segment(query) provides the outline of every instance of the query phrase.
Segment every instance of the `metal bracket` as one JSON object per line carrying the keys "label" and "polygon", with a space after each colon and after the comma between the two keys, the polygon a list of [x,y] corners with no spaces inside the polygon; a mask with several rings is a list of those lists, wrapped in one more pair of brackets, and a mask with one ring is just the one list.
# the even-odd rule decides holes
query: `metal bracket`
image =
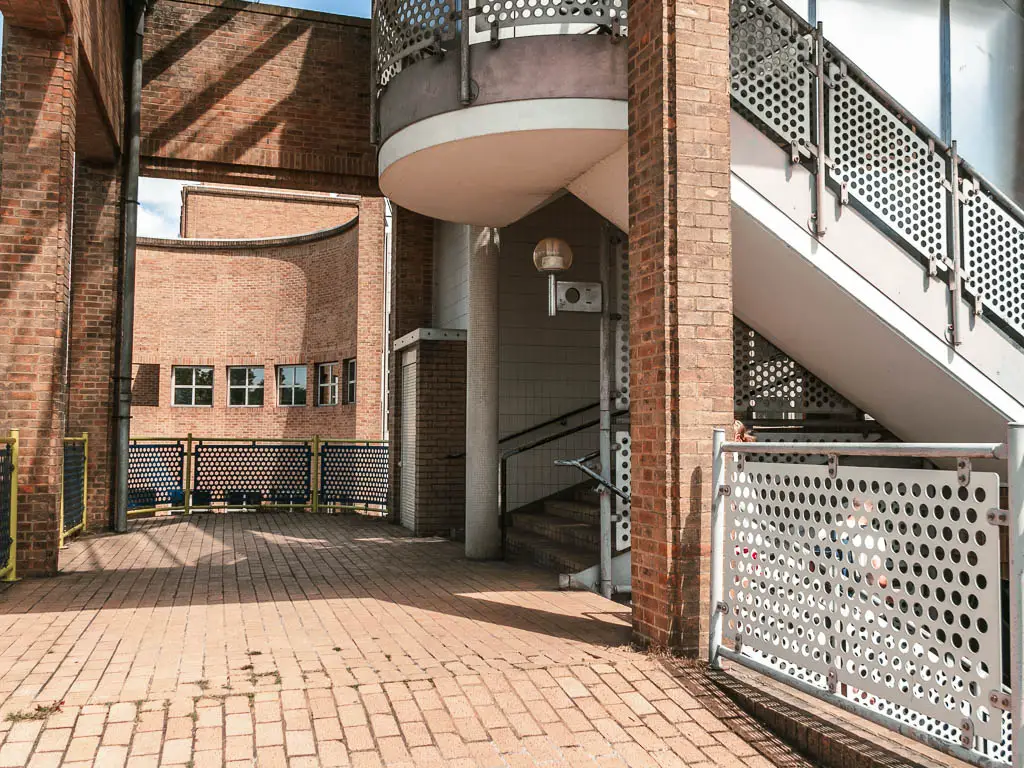
{"label": "metal bracket", "polygon": [[1000,690],[994,690],[989,693],[988,699],[989,703],[993,708],[1005,711],[1011,711],[1011,695]]}
{"label": "metal bracket", "polygon": [[964,458],[957,459],[957,473],[958,485],[961,487],[965,487],[969,485],[971,476],[971,463],[970,459]]}
{"label": "metal bracket", "polygon": [[844,181],[841,183],[839,201],[840,205],[844,205],[844,206],[849,204],[849,196],[848,183]]}
{"label": "metal bracket", "polygon": [[838,690],[839,674],[837,669],[833,667],[829,669],[826,678],[826,682],[829,693],[834,693]]}
{"label": "metal bracket", "polygon": [[974,721],[969,718],[964,718],[961,723],[960,728],[960,743],[962,747],[967,748],[973,747],[975,735]]}
{"label": "metal bracket", "polygon": [[989,510],[986,515],[986,519],[990,524],[1000,526],[1009,526],[1009,514],[1008,510],[995,508]]}
{"label": "metal bracket", "polygon": [[928,270],[930,277],[937,277],[938,269],[938,260],[934,257],[929,259]]}
{"label": "metal bracket", "polygon": [[720,495],[726,497],[731,495],[731,486],[724,484],[720,485],[718,490]]}
{"label": "metal bracket", "polygon": [[790,160],[791,164],[796,165],[800,163],[800,151],[798,145],[794,143],[790,145]]}
{"label": "metal bracket", "polygon": [[745,455],[741,453],[737,454],[736,463],[738,472],[743,472],[745,468]]}
{"label": "metal bracket", "polygon": [[736,634],[735,643],[735,650],[737,653],[741,653],[743,648],[743,637],[742,633]]}
{"label": "metal bracket", "polygon": [[611,41],[614,45],[618,43],[623,39],[622,26],[620,18],[617,14],[612,21],[611,30]]}
{"label": "metal bracket", "polygon": [[433,40],[428,49],[430,55],[436,58],[444,58],[445,52],[442,42],[441,33],[441,28],[435,28],[433,32]]}
{"label": "metal bracket", "polygon": [[828,474],[830,478],[835,479],[838,473],[838,455],[834,453],[827,454]]}
{"label": "metal bracket", "polygon": [[980,317],[983,313],[984,309],[982,297],[981,299],[980,295],[975,297],[974,308],[975,315]]}
{"label": "metal bracket", "polygon": [[500,44],[500,30],[498,22],[496,18],[491,24],[490,33],[490,44],[492,48],[497,48]]}
{"label": "metal bracket", "polygon": [[728,605],[723,601],[721,601],[716,604],[715,610],[717,613],[724,614],[728,614]]}

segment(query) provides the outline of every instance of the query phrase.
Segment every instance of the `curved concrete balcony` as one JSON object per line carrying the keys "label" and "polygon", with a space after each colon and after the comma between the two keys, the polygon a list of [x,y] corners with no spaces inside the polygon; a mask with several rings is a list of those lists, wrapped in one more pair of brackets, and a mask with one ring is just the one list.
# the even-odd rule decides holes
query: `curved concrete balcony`
{"label": "curved concrete balcony", "polygon": [[[626,227],[627,46],[624,38],[627,0],[497,0],[462,9],[454,0],[385,0],[374,9],[374,69],[375,125],[380,143],[378,166],[381,190],[399,205],[437,219],[486,226],[503,226],[516,221],[568,189],[622,229]],[[462,30],[468,26],[470,36],[464,41]]]}

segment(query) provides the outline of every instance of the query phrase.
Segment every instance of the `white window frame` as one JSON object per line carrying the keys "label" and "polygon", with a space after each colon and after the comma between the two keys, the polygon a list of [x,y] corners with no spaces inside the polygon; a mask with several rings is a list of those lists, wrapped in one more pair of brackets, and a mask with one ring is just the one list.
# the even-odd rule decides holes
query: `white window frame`
{"label": "white window frame", "polygon": [[[319,363],[317,366],[317,407],[330,406],[337,406],[339,397],[339,384],[340,364],[336,361],[331,362]],[[328,370],[328,381],[324,384],[323,377],[323,371]],[[327,399],[324,398],[325,390],[327,394]]]}
{"label": "white window frame", "polygon": [[[279,365],[277,368],[277,403],[278,407],[306,407],[309,401],[308,392],[308,366],[303,364],[294,364],[290,365]],[[298,404],[294,403],[294,392],[298,388],[296,384],[287,385],[283,383],[285,371],[290,369],[301,370],[305,371],[306,377],[303,387],[305,402]],[[282,395],[285,390],[290,390],[292,402],[287,404],[282,402]]]}
{"label": "white window frame", "polygon": [[343,386],[342,403],[347,405],[356,403],[357,394],[356,387],[356,358],[352,357],[342,361]]}
{"label": "white window frame", "polygon": [[[172,365],[171,378],[172,389],[171,398],[171,407],[188,408],[213,408],[214,399],[214,371],[213,366],[195,365]],[[210,371],[210,385],[196,385],[196,373],[200,370]],[[210,390],[210,402],[206,404],[196,404],[196,391],[206,389]],[[178,404],[176,394],[178,390],[187,390],[191,392],[191,402],[186,404]],[[189,370],[191,374],[191,384],[178,384],[177,379],[178,370]]]}
{"label": "white window frame", "polygon": [[[265,367],[261,365],[251,365],[247,366],[229,366],[227,370],[227,406],[233,408],[256,408],[263,407],[265,400]],[[237,370],[246,371],[246,384],[239,385],[233,384],[231,380],[232,372]],[[248,371],[253,371],[258,370],[263,376],[259,385],[252,385],[248,384]],[[232,404],[231,399],[232,391],[241,390],[245,393],[245,404]],[[250,394],[258,389],[261,394],[261,402],[257,403],[250,403]]]}

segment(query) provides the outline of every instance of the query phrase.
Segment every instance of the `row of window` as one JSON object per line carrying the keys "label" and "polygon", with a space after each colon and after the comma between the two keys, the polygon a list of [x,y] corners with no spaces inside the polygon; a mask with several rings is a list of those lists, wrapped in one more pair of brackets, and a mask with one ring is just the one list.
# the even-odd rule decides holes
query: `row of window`
{"label": "row of window", "polygon": [[[340,362],[317,363],[316,403],[319,407],[337,405],[340,391],[343,404],[356,403],[356,360],[352,358]],[[210,366],[172,366],[172,403],[176,406],[212,406],[214,402],[214,368]],[[231,366],[227,368],[228,405],[238,407],[259,407],[264,405],[265,372],[263,366]],[[277,365],[277,405],[286,407],[307,405],[307,367],[303,365]]]}

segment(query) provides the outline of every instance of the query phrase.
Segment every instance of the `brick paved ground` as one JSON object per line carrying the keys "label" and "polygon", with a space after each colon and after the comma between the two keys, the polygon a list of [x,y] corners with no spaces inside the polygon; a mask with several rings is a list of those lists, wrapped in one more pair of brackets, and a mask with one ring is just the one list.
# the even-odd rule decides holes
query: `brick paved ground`
{"label": "brick paved ground", "polygon": [[[359,517],[253,514],[158,519],[135,522],[129,535],[90,537],[64,551],[62,576],[24,581],[0,591],[0,766],[318,766],[807,766],[694,677],[675,679],[659,659],[630,650],[627,610],[590,593],[552,591],[552,575],[520,565],[467,563],[459,546],[442,540],[411,538],[386,523]],[[36,711],[62,701],[57,712]]]}

